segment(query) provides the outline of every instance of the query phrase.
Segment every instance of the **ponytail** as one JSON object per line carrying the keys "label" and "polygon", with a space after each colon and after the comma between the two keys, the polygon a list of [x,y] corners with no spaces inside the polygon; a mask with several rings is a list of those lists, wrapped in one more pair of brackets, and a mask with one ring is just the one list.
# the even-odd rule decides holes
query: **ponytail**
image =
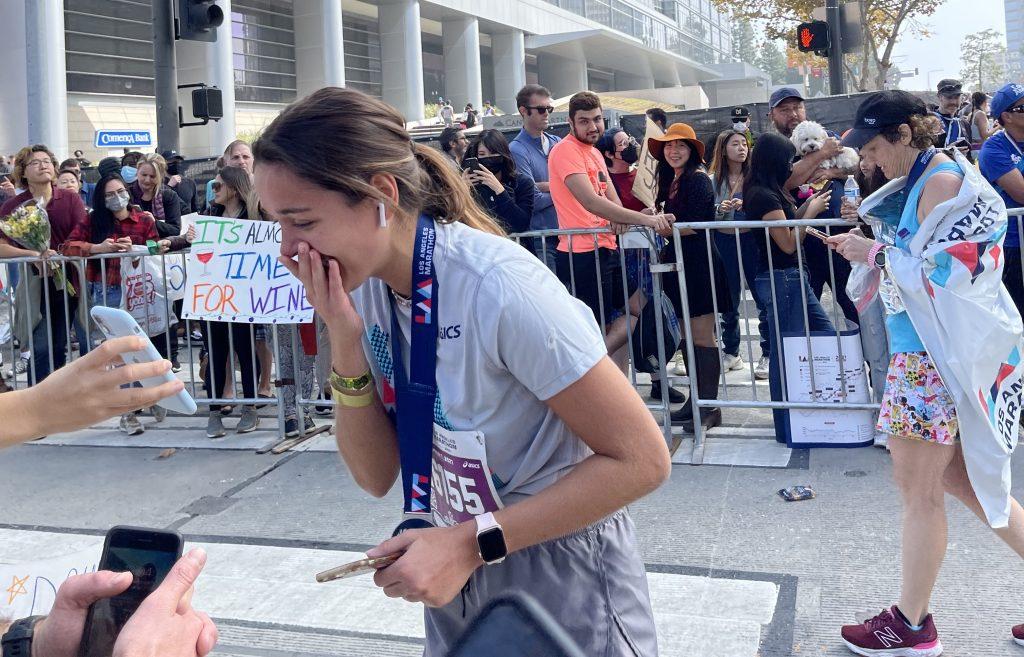
{"label": "ponytail", "polygon": [[461,222],[473,228],[499,236],[505,236],[505,232],[478,204],[464,181],[453,170],[451,160],[435,149],[415,142],[413,148],[416,160],[421,170],[423,203],[421,210],[441,223]]}

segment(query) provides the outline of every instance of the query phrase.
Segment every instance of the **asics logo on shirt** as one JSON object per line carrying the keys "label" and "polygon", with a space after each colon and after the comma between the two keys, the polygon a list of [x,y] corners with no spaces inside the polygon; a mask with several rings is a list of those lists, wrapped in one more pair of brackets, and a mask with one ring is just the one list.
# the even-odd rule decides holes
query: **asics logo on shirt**
{"label": "asics logo on shirt", "polygon": [[461,325],[453,325],[445,327],[439,327],[438,331],[440,339],[445,340],[451,340],[460,338],[462,334],[461,329]]}
{"label": "asics logo on shirt", "polygon": [[874,633],[877,639],[887,648],[894,646],[892,645],[902,644],[903,640],[899,636],[891,627],[887,627],[882,630],[875,631]]}

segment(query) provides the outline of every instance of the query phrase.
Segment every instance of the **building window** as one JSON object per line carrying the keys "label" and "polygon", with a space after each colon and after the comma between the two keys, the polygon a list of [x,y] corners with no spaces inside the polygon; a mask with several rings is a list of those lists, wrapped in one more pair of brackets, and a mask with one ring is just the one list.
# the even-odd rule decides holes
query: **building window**
{"label": "building window", "polygon": [[67,87],[69,92],[98,93],[154,96],[152,8],[151,0],[65,0],[64,4]]}
{"label": "building window", "polygon": [[378,20],[346,13],[343,22],[345,70],[346,86],[362,91],[370,95],[380,98],[382,94],[381,53]]}
{"label": "building window", "polygon": [[236,100],[259,102],[288,103],[296,100],[296,85],[294,24],[291,0],[233,0],[231,12]]}

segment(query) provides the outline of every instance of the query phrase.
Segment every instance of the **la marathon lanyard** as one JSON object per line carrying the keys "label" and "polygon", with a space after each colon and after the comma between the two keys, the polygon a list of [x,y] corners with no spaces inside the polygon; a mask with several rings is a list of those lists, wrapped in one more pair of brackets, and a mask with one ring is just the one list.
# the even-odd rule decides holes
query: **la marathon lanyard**
{"label": "la marathon lanyard", "polygon": [[[436,378],[436,348],[438,336],[436,317],[438,286],[433,260],[436,240],[436,228],[432,217],[420,215],[417,222],[412,267],[412,291],[410,357],[410,377],[405,372],[397,311],[391,301],[391,345],[396,394],[396,418],[404,499],[404,510],[408,518],[417,518],[412,526],[421,526],[431,518],[430,504],[433,440],[434,409],[437,397]],[[396,532],[407,530],[408,519]]]}
{"label": "la marathon lanyard", "polygon": [[947,146],[959,140],[961,136],[961,125],[959,121],[955,116],[947,117],[937,112],[935,114],[942,122],[946,130],[946,134],[945,145]]}
{"label": "la marathon lanyard", "polygon": [[918,155],[907,177],[904,187],[908,194],[921,177],[931,160],[935,155],[937,151],[933,146]]}
{"label": "la marathon lanyard", "polygon": [[1008,133],[1004,129],[1001,133],[1005,138],[1005,140],[1009,143],[1011,147],[1020,157],[1024,158],[1024,154],[1019,146],[1014,139],[1010,137]]}

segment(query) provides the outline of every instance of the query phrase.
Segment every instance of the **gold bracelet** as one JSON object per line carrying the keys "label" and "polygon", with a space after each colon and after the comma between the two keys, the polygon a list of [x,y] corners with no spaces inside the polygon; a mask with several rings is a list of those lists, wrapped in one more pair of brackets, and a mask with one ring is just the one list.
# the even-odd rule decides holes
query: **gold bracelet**
{"label": "gold bracelet", "polygon": [[329,379],[331,385],[334,389],[347,392],[349,391],[356,392],[365,388],[373,382],[372,370],[369,367],[362,375],[355,377],[344,377],[338,374],[332,368]]}
{"label": "gold bracelet", "polygon": [[365,393],[356,395],[343,393],[335,388],[332,395],[335,403],[342,407],[351,408],[364,408],[373,404],[374,395],[372,389]]}

